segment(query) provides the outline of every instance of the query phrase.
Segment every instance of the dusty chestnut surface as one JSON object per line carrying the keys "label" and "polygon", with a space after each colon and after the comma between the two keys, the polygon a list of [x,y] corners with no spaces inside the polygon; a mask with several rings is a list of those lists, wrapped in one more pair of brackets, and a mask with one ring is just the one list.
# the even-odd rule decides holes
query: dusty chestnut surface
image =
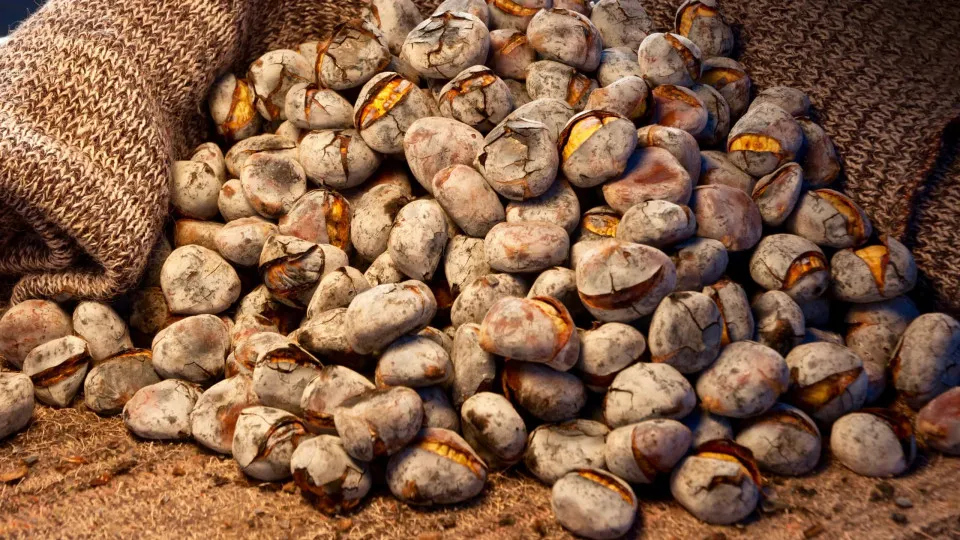
{"label": "dusty chestnut surface", "polygon": [[[260,537],[295,538],[556,538],[568,536],[555,521],[550,510],[549,490],[521,471],[493,475],[485,493],[470,503],[445,508],[416,509],[395,501],[381,484],[357,512],[341,518],[328,518],[313,509],[291,484],[261,484],[243,476],[233,460],[205,452],[192,443],[141,442],[128,433],[119,418],[102,419],[80,405],[60,411],[38,406],[30,429],[0,443],[0,477],[18,476],[29,462],[24,478],[0,484],[0,538],[182,537],[207,539]],[[742,526],[720,527],[702,525],[671,500],[664,483],[637,490],[642,516],[630,535],[639,538],[870,538],[960,538],[960,459],[929,454],[905,477],[889,480],[861,478],[839,466],[822,464],[812,476],[797,479],[769,478],[768,487],[776,494]],[[913,508],[899,508],[900,498],[908,498]]]}

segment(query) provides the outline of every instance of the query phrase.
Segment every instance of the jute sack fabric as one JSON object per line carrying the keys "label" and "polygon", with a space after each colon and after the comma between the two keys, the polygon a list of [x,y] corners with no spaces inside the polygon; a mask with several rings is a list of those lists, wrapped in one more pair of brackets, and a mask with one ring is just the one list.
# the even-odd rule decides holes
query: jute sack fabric
{"label": "jute sack fabric", "polygon": [[[241,74],[248,62],[267,50],[323,37],[334,22],[357,15],[360,0],[51,0],[0,46],[0,275],[18,278],[11,302],[33,297],[108,299],[135,286],[167,214],[169,163],[209,136],[204,97],[217,76],[232,69]],[[845,188],[871,213],[879,230],[904,238],[916,251],[926,293],[919,299],[957,313],[960,309],[960,179],[955,141],[948,126],[960,112],[960,13],[949,0],[918,3],[901,0],[832,1],[727,0],[722,6],[738,35],[738,54],[760,88],[777,84],[791,84],[808,92],[845,160]],[[650,0],[644,3],[662,29],[670,26],[678,1]],[[421,1],[424,14],[437,2]]]}

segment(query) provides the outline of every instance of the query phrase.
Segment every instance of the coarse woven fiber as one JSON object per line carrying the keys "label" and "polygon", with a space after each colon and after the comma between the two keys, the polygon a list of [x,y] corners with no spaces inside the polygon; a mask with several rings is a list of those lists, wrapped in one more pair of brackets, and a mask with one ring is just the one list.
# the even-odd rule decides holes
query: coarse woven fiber
{"label": "coarse woven fiber", "polygon": [[[209,136],[204,98],[215,77],[234,68],[238,73],[263,51],[322,37],[335,22],[357,15],[360,0],[51,0],[0,46],[0,275],[20,277],[11,301],[33,297],[106,299],[134,287],[167,215],[169,163]],[[960,215],[957,210],[960,193],[955,137],[944,142],[943,131],[960,113],[960,13],[949,0],[935,0],[921,4],[904,0],[869,0],[857,2],[753,0],[721,4],[738,37],[737,53],[759,88],[785,83],[809,92],[821,121],[845,158],[844,188],[870,212],[878,229],[905,239],[914,248],[922,273],[922,293],[916,295],[925,305],[960,313]],[[661,28],[669,28],[678,2],[643,2]],[[426,13],[436,2],[418,2]]]}

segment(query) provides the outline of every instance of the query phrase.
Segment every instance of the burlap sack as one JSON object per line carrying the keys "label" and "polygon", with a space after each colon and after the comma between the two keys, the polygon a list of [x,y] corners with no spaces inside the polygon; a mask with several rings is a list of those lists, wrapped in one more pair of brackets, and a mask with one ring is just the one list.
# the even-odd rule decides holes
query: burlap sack
{"label": "burlap sack", "polygon": [[[51,0],[17,30],[0,53],[0,275],[21,276],[11,301],[34,297],[109,298],[134,286],[166,216],[168,163],[208,136],[203,97],[217,76],[232,68],[241,69],[263,51],[321,37],[333,22],[356,14],[358,0]],[[915,250],[929,294],[917,294],[918,299],[956,313],[960,307],[960,173],[955,136],[944,145],[944,129],[960,113],[960,11],[948,0],[919,3],[900,0],[839,1],[833,0],[727,0],[722,6],[738,33],[738,52],[759,87],[785,83],[808,91],[846,161],[846,189],[869,210],[878,229],[904,238]],[[669,27],[679,0],[645,0],[661,28]]]}

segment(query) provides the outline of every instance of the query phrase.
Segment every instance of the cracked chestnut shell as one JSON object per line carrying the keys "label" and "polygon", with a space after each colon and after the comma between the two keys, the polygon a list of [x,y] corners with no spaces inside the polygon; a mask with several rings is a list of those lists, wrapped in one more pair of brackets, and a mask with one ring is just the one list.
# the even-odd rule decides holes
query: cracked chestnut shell
{"label": "cracked chestnut shell", "polygon": [[268,238],[260,255],[258,268],[264,283],[273,298],[285,305],[297,308],[307,307],[324,273],[334,269],[333,265],[327,269],[325,252],[320,245],[291,236],[275,235]]}
{"label": "cracked chestnut shell", "polygon": [[408,34],[423,20],[423,16],[418,7],[412,0],[372,0],[366,4],[361,12],[361,17],[369,23],[377,27],[390,52],[395,55],[399,54],[403,43]]}
{"label": "cracked chestnut shell", "polygon": [[507,117],[504,122],[521,119],[542,123],[546,127],[551,140],[555,142],[568,121],[575,115],[575,109],[564,100],[552,98],[540,98],[519,106],[511,113]]}
{"label": "cracked chestnut shell", "polygon": [[554,267],[541,272],[531,287],[527,294],[528,299],[542,296],[551,297],[561,302],[574,318],[582,314],[586,311],[580,301],[576,285],[576,275],[574,270],[562,267]]}
{"label": "cracked chestnut shell", "polygon": [[639,0],[601,0],[594,4],[589,17],[600,33],[605,47],[623,47],[631,50],[631,61],[636,63],[636,51],[646,37],[654,28],[653,20],[647,13]]}
{"label": "cracked chestnut shell", "polygon": [[693,213],[688,207],[661,200],[649,200],[637,204],[626,211],[620,221],[617,228],[617,238],[625,241],[663,248],[693,236],[697,226]]}
{"label": "cracked chestnut shell", "polygon": [[954,388],[945,392],[928,403],[920,410],[916,420],[916,430],[926,444],[946,454],[953,455],[960,455],[960,388]]}
{"label": "cracked chestnut shell", "polygon": [[539,419],[548,422],[555,422],[574,418],[586,403],[586,391],[581,381],[572,373],[557,371],[543,364],[518,361],[508,361],[502,371],[502,385],[504,395],[513,403]]}
{"label": "cracked chestnut shell", "polygon": [[545,424],[538,427],[530,433],[524,454],[524,464],[530,472],[545,484],[552,485],[567,473],[579,468],[605,468],[604,453],[605,439],[611,430],[600,422],[583,419],[577,419],[557,424]]}
{"label": "cracked chestnut shell", "polygon": [[764,224],[773,227],[777,227],[783,224],[792,212],[799,199],[804,180],[802,168],[797,164],[792,162],[784,165],[758,181],[753,190],[752,197],[761,214]]}
{"label": "cracked chestnut shell", "polygon": [[695,183],[700,179],[702,160],[699,146],[696,138],[688,132],[679,128],[659,125],[648,125],[638,129],[638,147],[657,147],[665,149],[673,155],[689,174],[691,179]]}
{"label": "cracked chestnut shell", "polygon": [[205,314],[188,317],[174,323],[159,332],[152,342],[153,355],[152,359],[153,367],[163,379],[181,379],[200,384],[207,383],[217,379],[223,374],[225,358],[232,347],[228,327],[218,316]]}
{"label": "cracked chestnut shell", "polygon": [[865,409],[839,418],[832,426],[830,441],[831,452],[845,467],[860,475],[872,477],[890,477],[897,476],[907,471],[916,457],[916,444],[912,427],[908,418],[890,409]]}
{"label": "cracked chestnut shell", "polygon": [[755,187],[756,180],[736,166],[723,151],[705,150],[700,152],[701,166],[700,185],[722,184],[742,191],[751,196]]}
{"label": "cracked chestnut shell", "polygon": [[425,428],[418,433],[409,446],[391,457],[387,465],[386,480],[391,491],[397,498],[412,504],[452,504],[462,502],[479,494],[485,486],[487,475],[487,466],[462,437],[452,431],[438,428]]}
{"label": "cracked chestnut shell", "polygon": [[842,165],[833,141],[823,128],[808,118],[796,118],[803,132],[805,143],[804,154],[800,161],[803,168],[805,183],[812,188],[821,188],[832,184],[840,175],[842,171]]}
{"label": "cracked chestnut shell", "polygon": [[715,185],[701,185],[694,188],[690,206],[696,216],[697,226],[697,236],[715,239],[721,241],[729,251],[744,251],[753,247],[761,240],[763,229],[761,215],[757,206],[746,192],[724,185]]}
{"label": "cracked chestnut shell", "polygon": [[302,422],[294,415],[282,410],[263,406],[245,408],[240,414],[237,421],[232,446],[233,456],[245,474],[256,479],[269,482],[283,480],[291,475],[290,464],[292,455],[301,442],[305,441],[309,436]]}
{"label": "cracked chestnut shell", "polygon": [[355,206],[350,224],[350,241],[360,256],[369,261],[375,260],[387,251],[389,237],[394,221],[400,210],[408,204],[412,199],[409,193],[394,185],[377,185],[362,196]]}
{"label": "cracked chestnut shell", "polygon": [[347,400],[334,410],[334,424],[348,454],[361,461],[369,461],[376,457],[391,455],[399,451],[414,439],[421,427],[423,416],[422,400],[415,390],[404,387],[393,387],[388,389],[371,390]]}
{"label": "cracked chestnut shell", "polygon": [[675,289],[676,282],[676,271],[674,265],[664,253],[652,247],[611,239],[600,241],[577,265],[577,287],[584,306],[599,320],[606,322],[630,322],[653,312],[665,296]]}
{"label": "cracked chestnut shell", "polygon": [[[284,104],[287,121],[295,127],[304,130],[341,129],[353,127],[352,113],[353,109],[352,104],[333,90],[309,83],[302,83],[292,87],[286,96]],[[293,139],[298,140],[299,136]]]}
{"label": "cracked chestnut shell", "polygon": [[[701,137],[701,133],[706,129],[710,118],[706,104],[692,89],[681,86],[668,84],[663,84],[654,88],[651,93],[652,100],[653,122],[660,125],[681,129],[690,133],[696,137]],[[706,137],[712,136],[709,132]]]}
{"label": "cracked chestnut shell", "polygon": [[751,107],[734,125],[729,134],[727,145],[727,151],[732,162],[752,176],[757,177],[769,174],[784,164],[794,160],[801,149],[803,141],[803,132],[793,117],[781,108],[771,103],[762,103]]}
{"label": "cracked chestnut shell", "polygon": [[693,515],[704,522],[717,525],[728,525],[746,518],[757,507],[762,481],[751,451],[728,440],[713,440],[699,446],[693,455],[683,460],[673,473],[670,480],[670,488],[674,499]]}
{"label": "cracked chestnut shell", "polygon": [[464,438],[484,461],[493,469],[504,469],[520,461],[526,448],[527,432],[523,419],[508,400],[501,395],[489,392],[480,392],[464,401],[460,413]]}
{"label": "cracked chestnut shell", "polygon": [[701,374],[696,383],[697,394],[701,401],[701,408],[706,411],[723,416],[735,418],[746,418],[761,414],[772,407],[780,395],[787,391],[790,386],[790,372],[787,364],[781,355],[772,349],[755,342],[744,341],[732,343],[725,347],[714,363]]}
{"label": "cracked chestnut shell", "polygon": [[98,414],[106,416],[119,414],[128,400],[141,388],[160,382],[160,378],[153,368],[151,351],[146,349],[130,349],[103,360],[91,368],[84,381],[84,401],[86,406]]}
{"label": "cracked chestnut shell", "polygon": [[371,286],[361,272],[355,268],[349,267],[340,267],[325,275],[321,280],[307,309],[305,318],[307,322],[319,315],[333,309],[348,307],[351,301],[359,294],[368,290]]}
{"label": "cracked chestnut shell", "polygon": [[610,385],[603,402],[603,417],[606,424],[612,427],[618,427],[655,418],[679,419],[688,415],[696,406],[697,398],[693,388],[684,376],[669,364],[637,363],[619,372]]}
{"label": "cracked chestnut shell", "polygon": [[468,67],[482,64],[486,61],[490,45],[489,31],[480,19],[470,14],[461,12],[443,12],[431,16],[416,26],[407,36],[401,48],[400,57],[406,61],[423,76],[432,79],[451,79]]}
{"label": "cracked chestnut shell", "polygon": [[682,373],[696,373],[708,367],[720,354],[723,329],[723,319],[717,306],[710,297],[698,292],[676,292],[669,295],[660,303],[651,320],[648,339],[652,362],[669,364]]}
{"label": "cracked chestnut shell", "polygon": [[275,325],[265,324],[263,317],[247,315],[239,318],[232,331],[240,330],[245,335],[241,337],[232,336],[232,349],[225,362],[225,377],[231,377],[239,373],[251,375],[256,364],[256,360],[260,353],[276,343],[286,339],[279,331]]}
{"label": "cracked chestnut shell", "polygon": [[256,94],[251,84],[244,79],[237,77],[233,74],[225,74],[214,83],[207,101],[208,108],[218,134],[229,144],[256,135],[260,130],[262,118],[258,113],[256,107]]}
{"label": "cracked chestnut shell", "polygon": [[489,63],[493,71],[502,78],[522,81],[526,80],[526,70],[537,58],[536,50],[531,45],[525,33],[514,29],[502,29],[490,31],[491,47],[491,53]]}
{"label": "cracked chestnut shell", "polygon": [[297,415],[302,415],[301,398],[307,385],[319,375],[323,366],[320,361],[295,342],[285,340],[274,343],[259,353],[252,376],[254,389],[261,403],[266,406],[285,410]]}
{"label": "cracked chestnut shell", "polygon": [[730,56],[734,47],[734,37],[731,29],[724,19],[716,0],[687,0],[678,8],[675,19],[675,29],[677,33],[689,39],[699,47],[704,58],[719,56]]}
{"label": "cracked chestnut shell", "polygon": [[509,200],[524,200],[539,196],[546,192],[554,182],[560,162],[559,152],[547,126],[540,122],[523,119],[505,121],[492,130],[486,137],[474,163],[477,169],[495,191]]}
{"label": "cracked chestnut shell", "polygon": [[591,92],[599,86],[596,81],[579,72],[573,67],[550,60],[540,60],[529,65],[527,69],[526,89],[531,98],[535,100],[546,99],[556,99],[566,102],[569,106],[578,111],[583,110]]}
{"label": "cracked chestnut shell", "polygon": [[669,33],[650,33],[640,44],[638,50],[638,60],[645,79],[654,86],[671,85],[690,87],[698,80],[701,74],[701,61],[702,53],[697,45],[685,37],[677,34]]}
{"label": "cracked chestnut shell", "polygon": [[191,433],[194,440],[209,449],[222,454],[231,454],[236,425],[241,411],[249,407],[259,405],[259,400],[254,390],[252,379],[247,375],[237,375],[214,384],[199,396],[190,415]]}
{"label": "cracked chestnut shell", "polygon": [[264,54],[251,64],[247,73],[246,79],[255,94],[255,108],[266,121],[286,120],[284,105],[286,94],[294,85],[302,83],[311,83],[315,81],[315,74],[313,68],[305,57],[292,50],[286,49],[277,49]]}
{"label": "cracked chestnut shell", "polygon": [[174,379],[169,379],[141,388],[124,405],[122,415],[124,423],[131,432],[140,438],[154,440],[187,440],[191,435],[190,415],[201,393],[200,387],[196,384]]}
{"label": "cracked chestnut shell", "polygon": [[715,88],[724,98],[730,108],[730,114],[731,120],[737,120],[745,113],[750,103],[750,98],[752,82],[743,65],[732,59],[724,57],[712,57],[704,60],[702,64],[702,71],[698,82]]}
{"label": "cracked chestnut shell", "polygon": [[229,173],[234,177],[239,177],[246,161],[252,156],[258,153],[265,153],[281,157],[296,159],[296,142],[280,135],[272,134],[260,134],[240,141],[232,145],[225,156],[225,164]]}
{"label": "cracked chestnut shell", "polygon": [[953,387],[960,385],[960,323],[945,313],[928,313],[920,316],[913,320],[904,332],[891,358],[890,369],[893,383],[899,393],[913,409],[918,409],[940,394]]}
{"label": "cracked chestnut shell", "polygon": [[434,115],[429,98],[415,83],[395,72],[384,72],[371,78],[361,90],[354,108],[354,125],[367,145],[375,151],[384,154],[399,154],[403,152],[403,141],[406,132],[416,120]]}
{"label": "cracked chestnut shell", "polygon": [[871,222],[862,208],[845,195],[836,191],[827,189],[808,191],[801,196],[794,211],[785,223],[786,229],[790,232],[804,237],[818,245],[840,249],[855,247],[864,244],[872,234],[873,228]]}
{"label": "cracked chestnut shell", "polygon": [[822,443],[820,433],[815,422],[802,411],[788,405],[777,403],[766,413],[750,419],[743,424],[736,438],[737,443],[751,450],[760,468],[778,475],[797,476],[807,474],[815,468],[820,459]]}
{"label": "cracked chestnut shell", "polygon": [[525,31],[532,19],[540,10],[553,8],[554,0],[487,0],[491,28],[502,29],[513,29],[521,31]]}
{"label": "cracked chestnut shell", "polygon": [[595,90],[591,93],[585,106],[585,110],[605,110],[617,114],[634,121],[640,120],[649,111],[650,92],[648,86],[639,76],[627,76],[601,88]]}
{"label": "cracked chestnut shell", "polygon": [[915,287],[917,280],[917,267],[912,254],[908,248],[894,238],[887,235],[881,235],[878,244],[869,245],[855,250],[850,248],[836,252],[831,260],[832,293],[835,298],[842,301],[857,303],[874,302],[893,298],[909,292]]}
{"label": "cracked chestnut shell", "polygon": [[677,269],[677,291],[695,291],[715,283],[720,280],[727,268],[729,261],[727,250],[721,242],[713,239],[695,237],[689,240],[674,246],[675,250],[670,256]]}
{"label": "cracked chestnut shell", "polygon": [[619,212],[624,213],[634,206],[648,200],[665,200],[676,204],[685,205],[689,203],[693,187],[693,182],[690,174],[670,151],[656,146],[642,147],[637,148],[629,158],[622,176],[605,183],[602,188],[603,198],[608,205]]}
{"label": "cracked chestnut shell", "polygon": [[624,481],[610,473],[599,469],[578,469],[569,473],[556,482],[552,490],[551,507],[558,521],[563,527],[580,536],[593,539],[607,539],[618,538],[626,534],[632,526],[637,514],[638,502],[633,490]]}
{"label": "cracked chestnut shell", "polygon": [[450,287],[453,294],[458,296],[473,281],[492,272],[492,270],[487,262],[484,247],[484,240],[480,238],[474,238],[464,235],[457,235],[449,240],[444,252],[444,259],[443,263],[445,278]]}
{"label": "cracked chestnut shell", "polygon": [[33,384],[37,400],[54,407],[68,407],[82,386],[92,360],[87,342],[77,336],[65,336],[40,345],[32,350],[25,358],[23,364],[23,373],[29,376]]}
{"label": "cracked chestnut shell", "polygon": [[381,156],[369,147],[355,129],[323,129],[309,132],[300,138],[298,149],[298,159],[303,167],[306,177],[318,186],[335,189],[346,189],[356,187],[365,182],[377,169],[382,161]]}
{"label": "cracked chestnut shell", "polygon": [[823,251],[813,243],[801,237],[787,234],[774,234],[763,238],[757,246],[750,260],[750,274],[754,281],[768,290],[779,290],[785,292],[798,302],[806,302],[821,296],[830,285],[830,269]]}
{"label": "cracked chestnut shell", "polygon": [[343,403],[368,391],[374,390],[375,386],[366,377],[346,367],[338,365],[327,365],[322,368],[319,373],[304,389],[300,402],[304,424],[311,432],[335,434],[334,415],[337,408]]}
{"label": "cracked chestnut shell", "polygon": [[384,37],[377,26],[365,20],[355,19],[334,26],[331,37],[318,45],[315,69],[317,82],[322,86],[336,90],[344,90],[361,86],[378,73],[384,70],[391,61],[391,55]]}
{"label": "cracked chestnut shell", "polygon": [[637,135],[632,122],[612,112],[600,110],[591,110],[578,114],[571,119],[560,134],[558,143],[562,161],[561,170],[570,183],[581,188],[595,187],[622,174],[637,144]]}
{"label": "cracked chestnut shell", "polygon": [[538,52],[541,58],[561,62],[584,72],[593,72],[598,68],[603,44],[599,31],[585,15],[566,9],[555,8],[541,10],[532,18],[527,28],[527,37],[531,46]]}
{"label": "cracked chestnut shell", "polygon": [[348,511],[356,507],[367,494],[372,486],[373,480],[366,463],[356,461],[347,454],[339,438],[329,435],[319,435],[298,445],[290,457],[290,470],[296,484],[306,499],[325,514],[333,515]]}
{"label": "cracked chestnut shell", "polygon": [[865,402],[868,383],[862,360],[847,347],[828,342],[816,342],[796,346],[785,358],[790,370],[791,388],[786,401],[821,421],[829,423],[843,415],[861,408]]}
{"label": "cracked chestnut shell", "polygon": [[567,371],[576,363],[580,348],[579,336],[571,316],[562,303],[551,297],[522,298],[505,297],[493,304],[483,319],[480,332],[480,347],[491,354],[505,357],[510,360],[541,363],[560,371]]}
{"label": "cracked chestnut shell", "polygon": [[610,472],[629,482],[640,484],[650,484],[659,476],[670,472],[690,448],[693,436],[690,429],[676,420],[664,419],[654,419],[616,428],[607,436],[604,453],[606,465]]}
{"label": "cracked chestnut shell", "polygon": [[788,295],[781,291],[769,291],[757,297],[751,305],[754,315],[756,326],[754,337],[756,341],[777,351],[782,355],[786,355],[790,350],[801,343],[805,335],[805,319],[799,305]]}
{"label": "cracked chestnut shell", "polygon": [[438,97],[440,112],[445,116],[459,121],[483,132],[487,132],[504,120],[514,108],[513,98],[509,88],[490,68],[480,65],[468,67],[443,86]]}
{"label": "cracked chestnut shell", "polygon": [[317,244],[329,244],[344,251],[350,251],[351,220],[352,214],[349,201],[337,192],[324,189],[315,189],[300,197],[290,210],[280,220],[278,224],[280,234],[296,237]]}
{"label": "cracked chestnut shell", "polygon": [[493,226],[486,235],[484,243],[487,262],[493,270],[514,273],[538,272],[563,263],[567,258],[570,247],[568,233],[561,227],[549,222],[537,221],[535,222],[504,222]]}
{"label": "cracked chestnut shell", "polygon": [[863,360],[868,376],[868,392],[867,403],[873,403],[884,391],[887,384],[887,369],[889,361],[903,333],[911,322],[921,314],[908,297],[902,296],[891,300],[868,304],[853,305],[845,316],[846,330],[844,338],[846,345]]}

